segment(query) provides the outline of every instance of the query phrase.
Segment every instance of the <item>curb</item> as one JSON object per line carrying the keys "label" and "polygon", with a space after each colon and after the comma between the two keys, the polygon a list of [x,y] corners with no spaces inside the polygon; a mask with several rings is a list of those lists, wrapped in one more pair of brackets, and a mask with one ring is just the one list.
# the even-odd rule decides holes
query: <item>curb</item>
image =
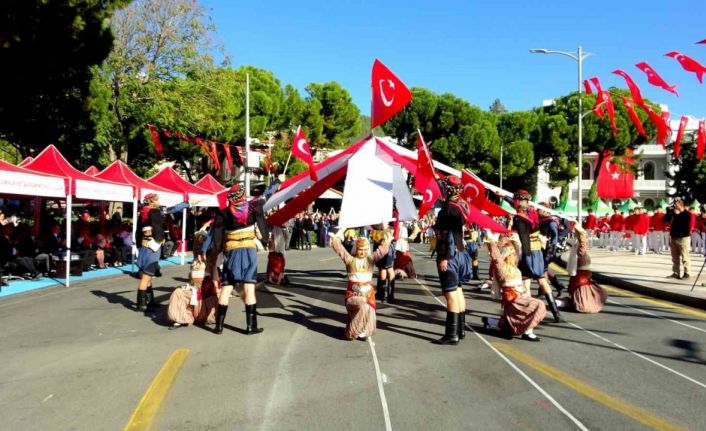
{"label": "curb", "polygon": [[[621,279],[614,277],[604,275],[604,274],[592,271],[592,279],[599,283],[609,284],[619,288],[652,297],[704,310],[706,310],[706,299],[695,297],[674,292],[657,289]],[[560,258],[557,262],[562,268],[566,269],[566,262]]]}

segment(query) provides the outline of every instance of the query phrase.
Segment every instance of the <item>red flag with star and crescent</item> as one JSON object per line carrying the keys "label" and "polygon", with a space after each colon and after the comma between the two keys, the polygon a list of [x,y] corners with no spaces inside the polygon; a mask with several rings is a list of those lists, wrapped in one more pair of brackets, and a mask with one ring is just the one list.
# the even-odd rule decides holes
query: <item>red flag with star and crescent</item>
{"label": "red flag with star and crescent", "polygon": [[588,80],[584,80],[583,83],[585,91],[585,93],[589,95],[594,93],[591,86]]}
{"label": "red flag with star and crescent", "polygon": [[678,93],[676,89],[677,85],[669,85],[648,63],[644,62],[636,63],[636,67],[645,73],[647,77],[649,83],[653,85],[661,88],[678,96]]}
{"label": "red flag with star and crescent", "polygon": [[432,158],[428,148],[422,137],[421,132],[418,131],[418,138],[417,165],[414,178],[414,188],[422,194],[423,199],[419,209],[419,218],[423,217],[439,198],[441,194],[432,163]]}
{"label": "red flag with star and crescent", "polygon": [[649,105],[645,104],[642,108],[648,115],[651,121],[657,130],[657,136],[656,141],[664,147],[666,148],[666,141],[670,128],[668,122],[665,122],[664,117],[654,112],[653,108]]}
{"label": "red flag with star and crescent", "polygon": [[703,76],[706,71],[706,67],[694,59],[676,51],[672,51],[664,55],[676,59],[685,71],[692,72],[696,74],[697,79],[701,84],[703,81]]}
{"label": "red flag with star and crescent", "polygon": [[159,132],[156,127],[150,124],[148,124],[148,128],[150,132],[151,136],[152,139],[155,146],[155,151],[157,155],[161,155],[163,151],[163,145],[162,145],[160,137]]}
{"label": "red flag with star and crescent", "polygon": [[233,159],[230,146],[228,143],[224,144],[224,150],[226,157],[226,169],[229,174],[232,172],[233,160]]}
{"label": "red flag with star and crescent", "polygon": [[604,116],[603,105],[601,105],[603,94],[602,95],[603,90],[599,80],[597,77],[593,77],[588,80],[595,86],[597,99],[594,105],[593,111],[601,120]]}
{"label": "red flag with star and crescent", "polygon": [[387,121],[406,106],[410,101],[412,97],[411,92],[401,80],[380,61],[376,59],[373,66],[372,73],[372,110],[371,115],[372,129]]}
{"label": "red flag with star and crescent", "polygon": [[644,100],[641,95],[641,92],[639,88],[632,78],[624,71],[619,69],[615,69],[612,73],[623,77],[631,93],[632,99],[634,102],[641,106],[644,105]]}
{"label": "red flag with star and crescent", "polygon": [[636,128],[639,134],[645,137],[647,137],[646,133],[639,117],[634,108],[633,104],[633,100],[625,96],[621,96],[621,99],[625,107],[628,112],[630,119]]}
{"label": "red flag with star and crescent", "polygon": [[688,123],[688,116],[681,116],[680,123],[676,139],[675,140],[673,149],[674,157],[679,157],[681,148],[681,141],[683,137],[686,127]]}
{"label": "red flag with star and crescent", "polygon": [[[622,169],[613,162],[614,157],[611,152],[605,151],[602,165],[601,165],[597,182],[597,193],[598,197],[606,199],[623,199],[632,198],[634,194],[634,175],[628,171]],[[622,159],[628,163],[632,162],[628,155]]]}
{"label": "red flag with star and crescent", "polygon": [[313,181],[317,181],[318,179],[315,169],[310,147],[306,139],[303,129],[299,126],[294,138],[291,149],[293,155],[301,160],[308,165],[309,169],[310,177]]}
{"label": "red flag with star and crescent", "polygon": [[703,160],[704,156],[704,151],[706,147],[706,120],[702,119],[699,121],[696,152],[696,155],[699,160]]}
{"label": "red flag with star and crescent", "polygon": [[462,194],[463,198],[469,203],[478,208],[483,208],[486,197],[486,188],[469,170],[463,169],[461,180],[463,185]]}

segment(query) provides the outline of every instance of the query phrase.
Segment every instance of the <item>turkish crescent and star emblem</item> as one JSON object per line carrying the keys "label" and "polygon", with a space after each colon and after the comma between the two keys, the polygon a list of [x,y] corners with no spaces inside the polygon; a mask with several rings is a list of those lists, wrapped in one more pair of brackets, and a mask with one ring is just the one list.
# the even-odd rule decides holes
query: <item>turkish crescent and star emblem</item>
{"label": "turkish crescent and star emblem", "polygon": [[371,121],[372,129],[384,123],[394,116],[410,102],[412,95],[406,85],[389,69],[381,62],[376,59],[373,65],[371,82],[372,92]]}
{"label": "turkish crescent and star emblem", "polygon": [[297,146],[300,152],[304,154],[311,155],[308,144],[307,145],[306,139],[302,138],[297,141]]}
{"label": "turkish crescent and star emblem", "polygon": [[[395,87],[394,82],[390,80],[386,80],[382,79],[383,80],[379,80],[379,86],[381,98],[383,103],[386,107],[389,107],[393,104],[395,96]],[[390,99],[387,98],[383,87],[383,83],[385,83],[386,81],[388,85],[392,90],[392,98]]]}
{"label": "turkish crescent and star emblem", "polygon": [[318,180],[310,148],[303,130],[300,125],[295,134],[291,150],[292,154],[293,155],[301,160],[309,166],[310,178],[314,181]]}

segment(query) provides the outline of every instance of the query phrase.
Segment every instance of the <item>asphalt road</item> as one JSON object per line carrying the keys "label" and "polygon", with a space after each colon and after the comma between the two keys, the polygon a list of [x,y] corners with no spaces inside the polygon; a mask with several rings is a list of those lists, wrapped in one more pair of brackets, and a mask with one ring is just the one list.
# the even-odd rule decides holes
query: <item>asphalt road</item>
{"label": "asphalt road", "polygon": [[[345,315],[343,265],[330,250],[290,251],[286,256],[291,287],[264,287],[258,294],[259,323],[266,331],[253,337],[242,334],[245,322],[242,302],[232,302],[226,321],[226,329],[220,337],[199,326],[167,331],[166,304],[171,289],[185,282],[187,267],[166,267],[155,285],[162,306],[155,314],[143,315],[132,310],[137,280],[124,276],[48,289],[0,300],[0,429],[85,430],[153,429],[162,430],[540,430],[706,429],[706,353],[706,313],[612,289],[606,309],[599,315],[564,314],[569,322],[556,325],[550,317],[536,331],[542,342],[510,341],[482,333],[481,317],[500,314],[499,304],[468,286],[468,335],[458,346],[437,346],[430,342],[442,335],[445,311],[436,280],[436,272],[424,245],[415,245],[415,264],[421,278],[397,282],[397,304],[378,307],[378,332],[367,342],[341,340]],[[260,254],[261,272],[266,264],[266,254]]]}

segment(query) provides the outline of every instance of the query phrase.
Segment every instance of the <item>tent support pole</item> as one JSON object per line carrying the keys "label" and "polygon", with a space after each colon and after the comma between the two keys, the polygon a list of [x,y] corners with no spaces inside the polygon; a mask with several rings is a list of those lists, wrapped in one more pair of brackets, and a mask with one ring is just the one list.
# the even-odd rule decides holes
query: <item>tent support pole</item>
{"label": "tent support pole", "polygon": [[182,234],[180,250],[181,258],[181,263],[182,267],[185,263],[186,245],[185,238],[186,240],[186,218],[187,214],[186,209],[183,210],[182,219]]}
{"label": "tent support pole", "polygon": [[135,271],[135,261],[137,257],[136,254],[137,249],[136,240],[137,218],[138,210],[137,212],[138,207],[138,203],[137,196],[133,196],[132,221],[132,243],[131,252],[132,260],[131,258],[132,266],[131,272],[134,273]]}
{"label": "tent support pole", "polygon": [[70,286],[70,269],[72,253],[71,248],[71,225],[72,203],[72,195],[68,194],[66,197],[66,217],[65,221],[66,225],[66,256],[65,254],[66,262],[66,273],[65,286],[68,287]]}

